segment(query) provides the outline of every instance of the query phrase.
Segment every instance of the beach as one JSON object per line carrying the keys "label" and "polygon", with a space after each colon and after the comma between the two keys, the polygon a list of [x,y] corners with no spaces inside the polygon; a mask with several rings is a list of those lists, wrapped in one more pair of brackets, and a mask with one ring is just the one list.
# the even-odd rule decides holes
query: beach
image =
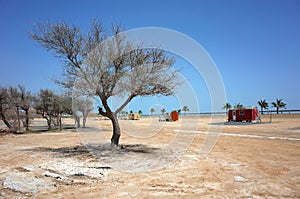
{"label": "beach", "polygon": [[[112,131],[111,121],[98,117],[89,117],[87,123],[87,128],[71,129],[55,132],[29,133],[0,135],[0,182],[0,198],[237,198],[300,198],[300,115],[296,114],[273,115],[270,123],[270,115],[261,115],[261,122],[243,123],[227,122],[226,116],[181,116],[177,122],[159,122],[157,117],[143,117],[139,120],[119,120],[122,132],[119,149],[111,149],[109,144]],[[43,119],[34,119],[31,126],[43,123]],[[72,119],[64,119],[64,124],[73,124]]]}

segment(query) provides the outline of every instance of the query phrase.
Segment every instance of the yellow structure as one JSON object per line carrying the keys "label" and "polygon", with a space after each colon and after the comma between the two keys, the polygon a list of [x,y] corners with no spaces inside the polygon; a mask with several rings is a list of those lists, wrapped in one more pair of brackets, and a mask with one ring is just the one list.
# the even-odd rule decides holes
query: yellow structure
{"label": "yellow structure", "polygon": [[140,116],[137,112],[136,114],[132,113],[128,115],[128,119],[131,120],[139,120],[140,118]]}

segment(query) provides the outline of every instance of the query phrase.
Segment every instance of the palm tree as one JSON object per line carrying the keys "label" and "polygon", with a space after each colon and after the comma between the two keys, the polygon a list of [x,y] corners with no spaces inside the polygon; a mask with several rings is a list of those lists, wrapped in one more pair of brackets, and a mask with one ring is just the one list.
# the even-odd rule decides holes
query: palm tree
{"label": "palm tree", "polygon": [[142,110],[139,110],[138,113],[140,116],[142,114]]}
{"label": "palm tree", "polygon": [[258,103],[261,108],[261,114],[263,114],[263,110],[265,109],[269,109],[267,108],[269,107],[268,104],[265,99],[263,100],[258,101]]}
{"label": "palm tree", "polygon": [[230,103],[226,103],[225,105],[224,103],[223,109],[227,110],[226,111],[226,115],[228,111],[228,110],[233,107],[231,105]]}
{"label": "palm tree", "polygon": [[180,109],[176,112],[178,112],[178,114],[180,114],[182,110]]}
{"label": "palm tree", "polygon": [[245,107],[240,103],[237,104],[233,107],[236,109],[243,109]]}
{"label": "palm tree", "polygon": [[276,108],[276,111],[278,115],[279,113],[279,109],[281,108],[285,108],[286,104],[286,103],[283,102],[282,99],[278,99],[278,97],[275,102],[272,102],[272,106]]}
{"label": "palm tree", "polygon": [[186,112],[185,113],[185,115],[187,111],[188,113],[189,109],[188,106],[184,105],[186,106],[183,106],[182,111]]}
{"label": "palm tree", "polygon": [[166,111],[166,109],[164,108],[161,110],[162,114],[163,116]]}
{"label": "palm tree", "polygon": [[150,110],[151,115],[156,111],[154,110],[156,109],[152,108]]}

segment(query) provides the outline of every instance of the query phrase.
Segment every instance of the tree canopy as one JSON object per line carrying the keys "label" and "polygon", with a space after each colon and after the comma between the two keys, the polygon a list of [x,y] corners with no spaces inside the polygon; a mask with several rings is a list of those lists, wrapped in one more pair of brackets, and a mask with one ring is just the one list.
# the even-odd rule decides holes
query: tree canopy
{"label": "tree canopy", "polygon": [[258,103],[261,108],[261,112],[263,115],[263,110],[268,108],[269,107],[268,104],[265,99],[263,100],[258,101]]}
{"label": "tree canopy", "polygon": [[[118,145],[120,134],[120,130],[117,118],[117,114],[124,109],[133,98],[140,96],[165,95],[164,96],[172,95],[174,89],[179,83],[177,77],[178,71],[173,68],[175,59],[162,50],[153,46],[153,48],[143,48],[142,42],[131,41],[122,30],[119,25],[112,25],[109,33],[99,22],[94,20],[88,33],[82,33],[79,27],[74,25],[68,25],[65,23],[47,24],[38,24],[35,28],[32,34],[32,39],[37,41],[42,47],[55,53],[57,57],[65,61],[64,69],[65,73],[63,79],[56,81],[61,85],[67,88],[73,88],[73,94],[77,95],[98,96],[102,104],[98,110],[101,115],[107,117],[112,121],[113,127],[113,136],[111,140],[112,145]],[[112,107],[108,104],[108,100],[113,96],[120,96],[124,97],[123,103],[118,107]],[[107,36],[111,33],[111,37]]]}
{"label": "tree canopy", "polygon": [[278,115],[279,113],[279,109],[281,108],[285,108],[286,104],[287,103],[284,103],[282,99],[278,99],[278,97],[273,103],[272,101],[272,106],[276,108],[276,111]]}

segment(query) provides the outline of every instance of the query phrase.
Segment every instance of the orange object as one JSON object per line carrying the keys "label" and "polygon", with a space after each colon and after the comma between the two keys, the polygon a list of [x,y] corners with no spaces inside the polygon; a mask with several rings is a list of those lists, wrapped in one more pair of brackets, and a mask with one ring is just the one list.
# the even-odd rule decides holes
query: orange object
{"label": "orange object", "polygon": [[179,117],[178,114],[178,112],[176,111],[172,111],[171,114],[171,120],[173,121],[177,121]]}

